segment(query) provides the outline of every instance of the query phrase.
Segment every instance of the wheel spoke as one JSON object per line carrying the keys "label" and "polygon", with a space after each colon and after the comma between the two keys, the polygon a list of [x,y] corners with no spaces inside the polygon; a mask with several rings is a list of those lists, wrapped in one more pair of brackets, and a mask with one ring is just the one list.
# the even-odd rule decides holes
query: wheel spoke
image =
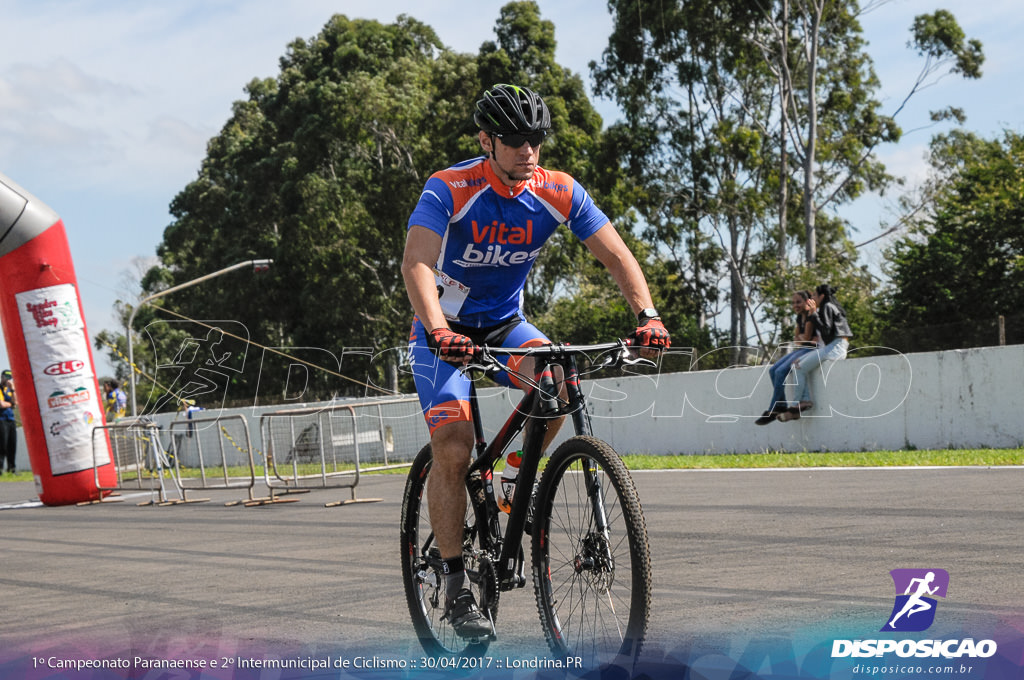
{"label": "wheel spoke", "polygon": [[[539,492],[538,509],[545,514],[534,519],[544,528],[545,542],[534,542],[534,560],[538,602],[551,648],[558,653],[584,656],[596,660],[605,660],[620,654],[638,651],[649,618],[650,572],[646,531],[631,480],[617,455],[605,444],[589,438],[578,437],[563,444],[552,457]],[[598,507],[605,521],[604,530],[598,529]]]}
{"label": "wheel spoke", "polygon": [[[486,651],[489,640],[465,640],[459,637],[444,616],[445,602],[445,589],[441,566],[440,553],[435,543],[426,498],[429,484],[430,450],[428,445],[417,457],[410,471],[406,486],[401,524],[403,573],[408,605],[415,629],[425,651],[429,654],[479,656]],[[472,590],[478,602],[484,602],[479,588],[494,585],[489,590],[490,614],[492,618],[496,615],[497,597],[496,581],[473,544],[476,537],[474,516],[467,492],[466,529],[467,551],[466,555],[467,577],[466,586]]]}

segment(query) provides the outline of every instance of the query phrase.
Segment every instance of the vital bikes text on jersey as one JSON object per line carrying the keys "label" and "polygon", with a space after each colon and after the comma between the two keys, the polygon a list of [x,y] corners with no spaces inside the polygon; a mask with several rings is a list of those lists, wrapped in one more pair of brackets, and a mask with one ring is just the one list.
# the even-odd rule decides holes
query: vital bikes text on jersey
{"label": "vital bikes text on jersey", "polygon": [[409,220],[409,227],[425,227],[442,237],[441,251],[435,269],[469,292],[457,308],[444,308],[449,320],[470,326],[483,327],[499,323],[521,312],[521,295],[527,276],[543,245],[560,225],[566,225],[578,239],[585,240],[609,222],[608,218],[594,204],[589,195],[570,175],[538,167],[530,179],[509,187],[498,179],[486,158],[480,157],[463,162],[436,173],[429,179]]}

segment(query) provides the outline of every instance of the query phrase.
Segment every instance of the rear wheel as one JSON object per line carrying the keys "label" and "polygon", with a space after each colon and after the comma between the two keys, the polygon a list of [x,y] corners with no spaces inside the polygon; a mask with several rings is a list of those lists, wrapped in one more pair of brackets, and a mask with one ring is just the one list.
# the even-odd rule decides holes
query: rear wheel
{"label": "rear wheel", "polygon": [[537,603],[547,642],[557,657],[582,657],[588,666],[621,661],[639,654],[650,616],[652,580],[648,540],[642,510],[632,479],[617,453],[608,444],[595,438],[578,436],[565,441],[551,456],[538,488],[535,508],[532,550],[533,572]]}
{"label": "rear wheel", "polygon": [[[434,540],[426,497],[432,458],[431,446],[427,445],[416,457],[408,475],[403,500],[400,531],[402,574],[407,602],[415,630],[426,653],[437,656],[446,655],[479,656],[486,652],[490,639],[466,640],[457,635],[447,619],[443,618],[445,607],[445,580],[442,572],[440,552]],[[493,622],[497,614],[498,592],[496,575],[490,560],[477,549],[475,515],[467,494],[467,508],[464,537],[464,556],[467,572],[466,585],[472,590],[477,602]]]}

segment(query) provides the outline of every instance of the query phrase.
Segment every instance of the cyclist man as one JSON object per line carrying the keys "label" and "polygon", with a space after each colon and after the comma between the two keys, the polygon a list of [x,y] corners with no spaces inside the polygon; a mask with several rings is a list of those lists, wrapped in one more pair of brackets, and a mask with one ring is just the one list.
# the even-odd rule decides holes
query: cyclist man
{"label": "cyclist man", "polygon": [[[549,339],[524,318],[520,304],[527,275],[543,244],[559,225],[566,224],[608,270],[639,320],[632,342],[656,350],[667,349],[671,340],[654,306],[642,269],[606,216],[596,207],[585,190],[570,175],[538,166],[539,150],[551,127],[549,111],[542,98],[528,88],[500,83],[484,93],[475,108],[474,119],[484,156],[465,161],[431,175],[409,220],[402,272],[415,314],[410,337],[410,357],[419,398],[430,431],[433,460],[427,503],[445,571],[446,615],[458,636],[479,639],[492,631],[466,584],[461,545],[465,507],[464,481],[470,461],[474,435],[468,407],[469,381],[456,367],[467,362],[476,344],[524,347],[551,343]],[[531,373],[531,363],[507,360],[506,365]],[[522,387],[505,373],[503,384]],[[545,446],[558,429],[551,427]]]}

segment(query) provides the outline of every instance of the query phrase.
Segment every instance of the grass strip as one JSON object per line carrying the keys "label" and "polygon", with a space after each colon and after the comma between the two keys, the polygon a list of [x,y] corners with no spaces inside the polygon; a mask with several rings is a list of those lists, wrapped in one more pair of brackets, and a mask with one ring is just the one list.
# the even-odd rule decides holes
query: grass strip
{"label": "grass strip", "polygon": [[[962,449],[841,452],[785,452],[769,451],[754,454],[624,455],[623,459],[630,470],[799,468],[822,467],[900,467],[969,466],[990,467],[1024,465],[1024,448],[1009,449]],[[0,481],[33,481],[30,471],[20,471],[15,474],[0,475]],[[228,474],[232,479],[249,477],[249,468],[230,468]],[[299,475],[317,475],[321,471],[318,465],[300,466]],[[407,467],[362,474],[407,474]],[[199,470],[183,467],[182,477],[192,478],[200,476]],[[207,470],[207,477],[219,477],[223,472]],[[263,479],[263,469],[257,467],[257,483]],[[352,466],[338,466],[331,471],[351,470]],[[289,476],[293,470],[290,466],[279,471]]]}
{"label": "grass strip", "polygon": [[628,468],[635,470],[648,469],[708,469],[755,468],[854,467],[947,466],[1004,466],[1024,464],[1024,448],[1011,449],[966,449],[841,452],[768,452],[753,454],[675,455],[666,456],[632,455],[622,456]]}

